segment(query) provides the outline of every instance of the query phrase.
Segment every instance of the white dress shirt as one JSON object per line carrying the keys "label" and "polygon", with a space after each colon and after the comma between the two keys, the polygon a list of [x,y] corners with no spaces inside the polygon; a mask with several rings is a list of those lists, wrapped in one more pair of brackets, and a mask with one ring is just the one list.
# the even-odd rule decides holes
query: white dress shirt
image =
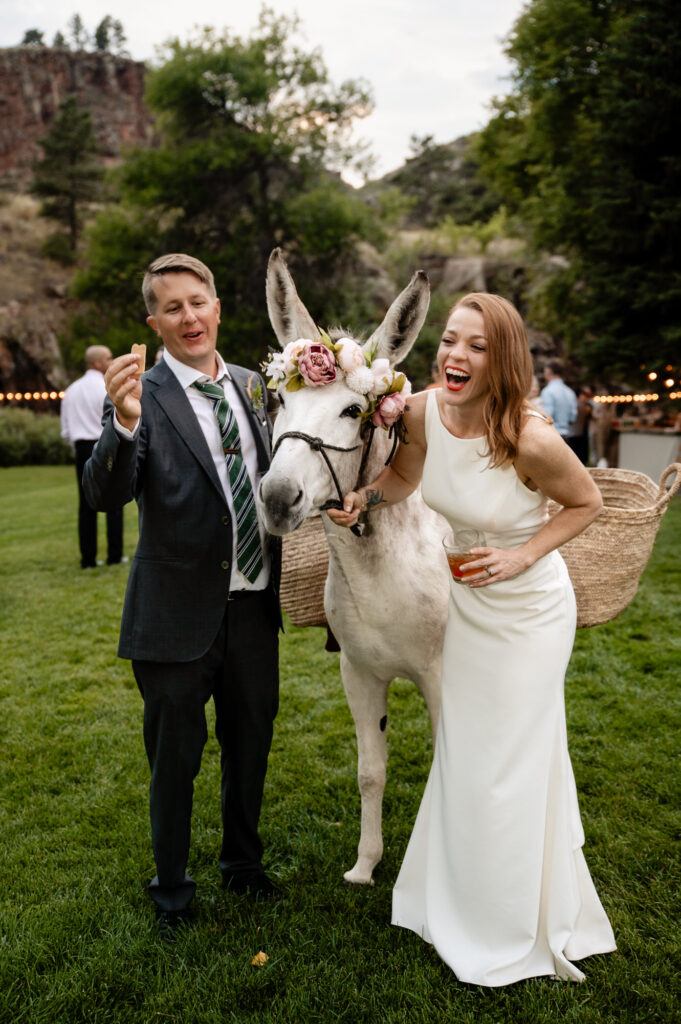
{"label": "white dress shirt", "polygon": [[[219,426],[212,402],[194,386],[195,382],[208,382],[221,386],[235,416],[240,435],[242,456],[255,494],[258,481],[257,451],[251,426],[238,394],[220,354],[216,351],[215,355],[218,365],[216,380],[183,363],[164,350],[162,357],[181,385],[195,414],[210,451],[234,524],[235,520],[233,501],[228,472]],[[234,527],[232,531],[233,548],[230,590],[262,590],[268,585],[270,569],[263,524],[258,520],[263,560],[263,568],[253,584],[237,570],[237,532]],[[114,426],[117,431],[128,438],[134,437],[139,423],[132,432],[121,426],[114,412]]]}
{"label": "white dress shirt", "polygon": [[101,420],[106,391],[104,376],[100,371],[90,368],[86,373],[67,388],[61,403],[60,415],[61,425],[61,435],[74,447],[76,441],[98,439],[102,430]]}

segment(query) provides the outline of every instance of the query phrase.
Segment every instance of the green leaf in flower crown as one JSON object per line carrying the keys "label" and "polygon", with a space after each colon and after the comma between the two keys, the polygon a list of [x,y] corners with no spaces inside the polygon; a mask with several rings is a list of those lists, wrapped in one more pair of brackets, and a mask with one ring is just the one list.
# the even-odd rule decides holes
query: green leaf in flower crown
{"label": "green leaf in flower crown", "polygon": [[334,344],[328,334],[321,328],[317,327],[319,334],[319,340],[328,348],[335,353],[335,348]]}
{"label": "green leaf in flower crown", "polygon": [[299,374],[291,377],[286,381],[286,390],[293,392],[301,389],[306,386],[303,377]]}
{"label": "green leaf in flower crown", "polygon": [[267,390],[277,390],[280,382],[276,381],[272,378],[270,378],[267,383]]}
{"label": "green leaf in flower crown", "polygon": [[406,381],[406,377],[404,373],[395,373],[391,384],[385,393],[388,394],[393,394],[401,391]]}
{"label": "green leaf in flower crown", "polygon": [[377,351],[378,345],[378,339],[369,346],[368,350],[365,350],[365,361],[367,366],[371,367]]}

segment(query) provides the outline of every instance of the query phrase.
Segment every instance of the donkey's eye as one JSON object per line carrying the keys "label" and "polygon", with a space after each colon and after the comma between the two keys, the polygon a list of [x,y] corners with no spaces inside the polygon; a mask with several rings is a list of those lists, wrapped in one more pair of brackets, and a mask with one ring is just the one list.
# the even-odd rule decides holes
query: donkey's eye
{"label": "donkey's eye", "polygon": [[356,403],[344,409],[340,416],[342,417],[357,418],[361,413],[361,408]]}

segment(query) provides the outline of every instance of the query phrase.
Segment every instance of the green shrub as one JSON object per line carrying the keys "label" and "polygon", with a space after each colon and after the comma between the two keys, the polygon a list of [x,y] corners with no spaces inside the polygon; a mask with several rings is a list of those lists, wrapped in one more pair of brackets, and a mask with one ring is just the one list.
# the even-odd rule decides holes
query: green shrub
{"label": "green shrub", "polygon": [[71,266],[75,264],[76,258],[76,254],[71,244],[69,236],[60,232],[56,232],[46,238],[41,247],[42,255],[59,263],[64,266]]}
{"label": "green shrub", "polygon": [[69,445],[61,436],[59,417],[49,413],[37,414],[26,408],[0,408],[0,467],[26,465],[54,465],[65,464],[73,461],[73,455]]}

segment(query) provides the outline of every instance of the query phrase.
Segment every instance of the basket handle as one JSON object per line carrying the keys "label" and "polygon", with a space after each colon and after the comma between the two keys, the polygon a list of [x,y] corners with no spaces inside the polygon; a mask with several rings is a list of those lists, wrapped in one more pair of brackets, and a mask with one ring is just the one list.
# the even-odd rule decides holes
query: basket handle
{"label": "basket handle", "polygon": [[[659,486],[658,495],[655,506],[660,507],[667,504],[676,493],[681,485],[681,463],[673,463],[664,470],[661,476]],[[667,490],[665,486],[666,481],[671,474],[675,474],[671,487]]]}

